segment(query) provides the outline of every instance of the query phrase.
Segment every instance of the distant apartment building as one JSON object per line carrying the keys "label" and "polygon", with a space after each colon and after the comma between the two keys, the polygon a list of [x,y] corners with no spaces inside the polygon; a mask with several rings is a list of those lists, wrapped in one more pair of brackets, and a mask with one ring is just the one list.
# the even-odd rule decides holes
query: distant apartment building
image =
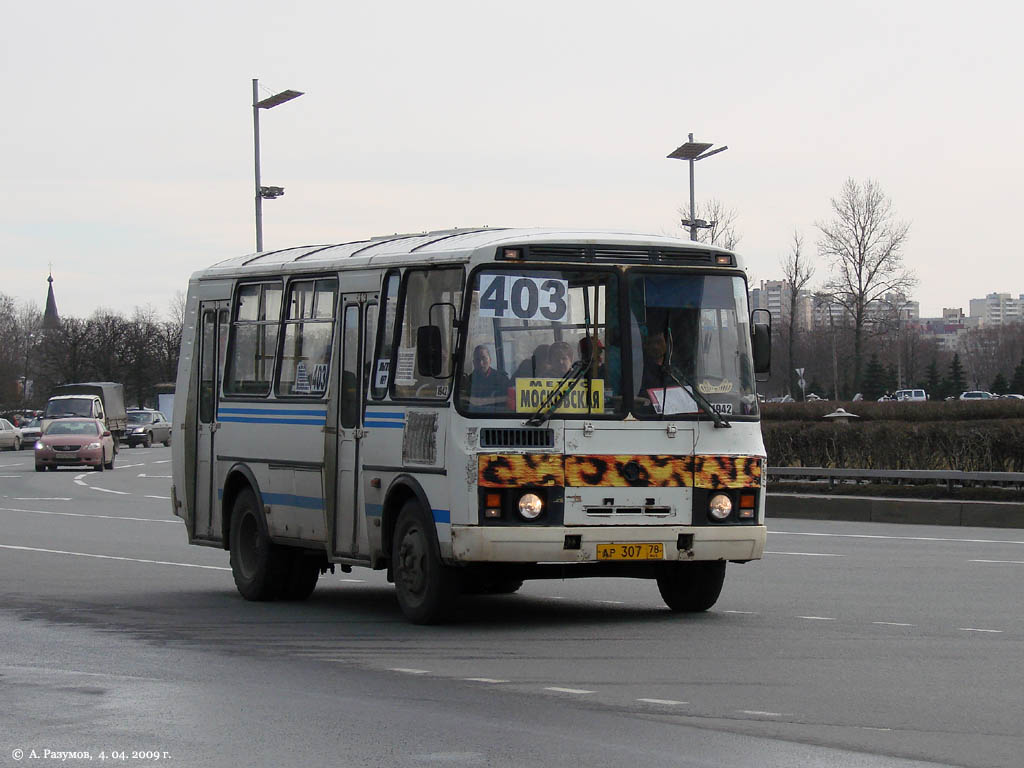
{"label": "distant apartment building", "polygon": [[[902,294],[890,293],[869,303],[865,307],[864,321],[866,326],[873,326],[879,328],[889,327],[893,330],[905,330],[917,326],[920,321],[920,309],[919,302],[910,299]],[[832,327],[854,326],[853,316],[839,301],[820,301],[813,303],[812,310],[813,326],[817,331]]]}
{"label": "distant apartment building", "polygon": [[[750,294],[751,309],[765,309],[771,314],[773,325],[780,327],[787,320],[790,309],[792,294],[792,287],[789,282],[781,280],[761,280],[759,287],[751,289]],[[795,327],[802,330],[806,330],[812,327],[813,303],[811,295],[805,291],[801,291],[798,295],[796,305]]]}
{"label": "distant apartment building", "polygon": [[938,344],[939,348],[948,351],[957,351],[968,328],[968,319],[961,308],[943,308],[942,317],[932,318],[920,318],[920,326],[924,337],[934,339]]}
{"label": "distant apartment building", "polygon": [[1024,293],[1015,298],[1009,293],[990,293],[985,298],[971,299],[969,305],[970,316],[968,322],[969,327],[985,327],[1007,325],[1021,322],[1024,317]]}

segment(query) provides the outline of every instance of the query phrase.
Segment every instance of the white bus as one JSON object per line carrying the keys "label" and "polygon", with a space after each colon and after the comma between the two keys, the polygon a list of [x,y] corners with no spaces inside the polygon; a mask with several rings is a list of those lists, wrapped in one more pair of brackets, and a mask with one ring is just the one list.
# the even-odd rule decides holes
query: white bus
{"label": "white bus", "polygon": [[190,278],[174,410],[172,510],[185,521],[190,544],[228,548],[235,584],[248,600],[305,599],[327,569],[386,568],[403,612],[414,623],[446,619],[460,592],[511,593],[527,579],[611,576],[653,579],[672,611],[706,611],[719,597],[727,561],[742,563],[762,557],[765,541],[764,451],[754,377],[769,368],[770,329],[748,315],[746,277],[734,253],[676,238],[604,232],[485,228],[390,236],[334,245],[300,247],[242,256],[197,272]]}

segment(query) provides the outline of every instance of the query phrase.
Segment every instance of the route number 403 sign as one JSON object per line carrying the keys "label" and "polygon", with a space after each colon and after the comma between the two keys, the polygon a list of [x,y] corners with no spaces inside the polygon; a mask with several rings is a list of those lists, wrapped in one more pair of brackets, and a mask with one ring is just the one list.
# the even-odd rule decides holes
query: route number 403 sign
{"label": "route number 403 sign", "polygon": [[535,277],[513,274],[481,274],[480,279],[479,316],[491,318],[512,318],[525,320],[540,319],[555,322],[565,321],[568,313],[568,281],[555,278]]}

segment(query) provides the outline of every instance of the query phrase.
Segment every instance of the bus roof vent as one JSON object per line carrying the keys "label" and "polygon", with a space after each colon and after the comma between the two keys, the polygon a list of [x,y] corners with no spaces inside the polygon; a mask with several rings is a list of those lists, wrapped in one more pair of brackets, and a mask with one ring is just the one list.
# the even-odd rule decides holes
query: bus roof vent
{"label": "bus roof vent", "polygon": [[481,428],[480,433],[480,448],[554,448],[554,435],[552,429],[517,428]]}
{"label": "bus roof vent", "polygon": [[713,263],[713,253],[707,250],[697,249],[673,248],[661,248],[655,250],[653,255],[655,260],[672,263],[697,264],[706,264]]}
{"label": "bus roof vent", "polygon": [[537,244],[531,244],[528,249],[528,258],[540,260],[579,260],[586,259],[587,255],[587,247],[583,245]]}

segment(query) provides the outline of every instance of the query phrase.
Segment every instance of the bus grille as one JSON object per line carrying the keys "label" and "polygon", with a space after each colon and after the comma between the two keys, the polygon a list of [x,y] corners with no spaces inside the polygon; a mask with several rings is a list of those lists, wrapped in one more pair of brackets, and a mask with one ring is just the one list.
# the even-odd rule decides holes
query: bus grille
{"label": "bus grille", "polygon": [[554,446],[554,435],[552,429],[502,428],[483,428],[480,432],[480,447],[485,448],[550,448]]}

